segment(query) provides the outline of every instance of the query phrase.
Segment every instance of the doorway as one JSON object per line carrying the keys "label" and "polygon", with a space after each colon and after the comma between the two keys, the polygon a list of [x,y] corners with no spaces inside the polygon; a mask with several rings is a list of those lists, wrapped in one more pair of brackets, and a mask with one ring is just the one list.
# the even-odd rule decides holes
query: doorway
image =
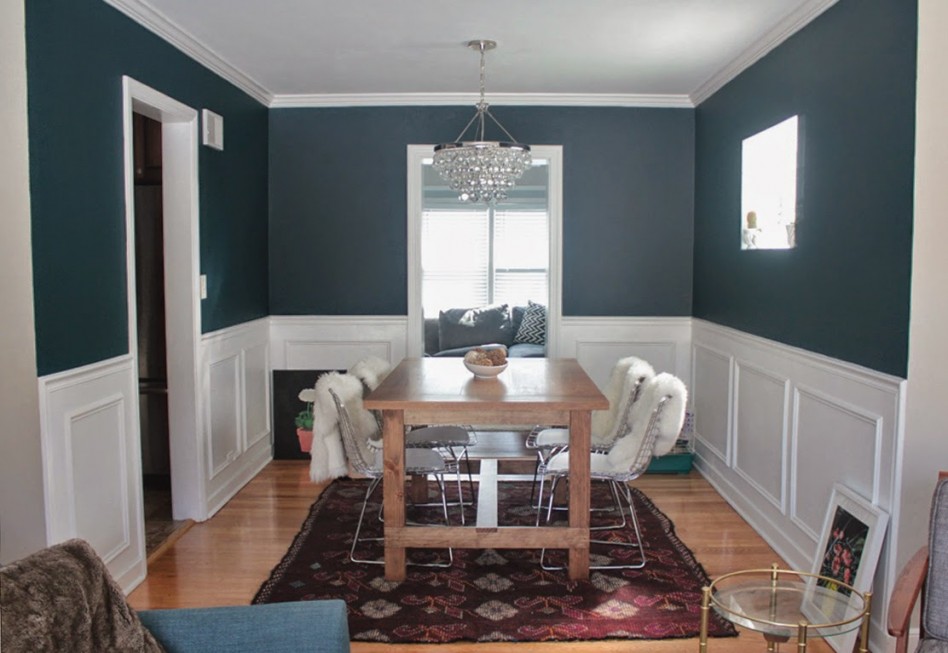
{"label": "doorway", "polygon": [[[139,391],[139,419],[143,486],[149,494],[153,488],[164,495],[163,519],[172,521],[203,520],[207,515],[203,466],[205,458],[200,442],[202,432],[198,398],[200,327],[198,232],[198,111],[125,76],[123,84],[125,164],[129,350],[135,360],[135,384]],[[145,523],[129,525],[145,531]]]}
{"label": "doorway", "polygon": [[170,450],[164,269],[162,138],[162,123],[135,112],[133,118],[135,234],[136,305],[139,414],[143,487],[143,509],[146,556],[150,556],[188,521],[173,519]]}

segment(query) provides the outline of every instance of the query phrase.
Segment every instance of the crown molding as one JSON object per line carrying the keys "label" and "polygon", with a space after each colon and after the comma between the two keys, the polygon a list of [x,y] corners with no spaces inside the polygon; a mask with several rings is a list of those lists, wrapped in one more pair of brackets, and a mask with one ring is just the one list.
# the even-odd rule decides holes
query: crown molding
{"label": "crown molding", "polygon": [[696,89],[690,96],[691,104],[696,107],[744,71],[835,4],[839,0],[811,0],[789,14],[767,33],[755,42],[735,59]]}
{"label": "crown molding", "polygon": [[[169,43],[200,64],[214,72],[269,108],[295,108],[385,106],[443,106],[475,104],[478,98],[474,93],[284,94],[274,94],[251,77],[231,64],[143,0],[103,0],[108,4]],[[679,94],[642,94],[510,93],[491,94],[490,99],[493,105],[523,106],[634,107],[675,108],[694,108],[837,2],[839,0],[810,0],[788,15],[776,26],[689,95]]]}
{"label": "crown molding", "polygon": [[[379,93],[375,94],[276,94],[268,106],[272,108],[302,108],[380,106],[449,106],[474,105],[480,97],[475,93]],[[688,95],[607,94],[556,93],[491,93],[488,97],[492,106],[559,106],[692,108],[694,105]]]}
{"label": "crown molding", "polygon": [[164,15],[142,0],[103,0],[108,4],[169,43],[197,62],[223,78],[265,106],[269,107],[274,95],[263,86],[246,74],[229,63],[211,49],[201,43],[192,35],[171,21]]}

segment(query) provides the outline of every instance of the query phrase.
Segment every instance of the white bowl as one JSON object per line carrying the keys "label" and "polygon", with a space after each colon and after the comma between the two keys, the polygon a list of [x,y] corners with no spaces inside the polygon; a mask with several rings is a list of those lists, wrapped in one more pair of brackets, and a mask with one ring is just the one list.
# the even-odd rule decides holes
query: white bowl
{"label": "white bowl", "polygon": [[488,366],[472,364],[464,360],[464,366],[476,376],[474,377],[487,379],[496,377],[507,368],[508,363],[498,366]]}

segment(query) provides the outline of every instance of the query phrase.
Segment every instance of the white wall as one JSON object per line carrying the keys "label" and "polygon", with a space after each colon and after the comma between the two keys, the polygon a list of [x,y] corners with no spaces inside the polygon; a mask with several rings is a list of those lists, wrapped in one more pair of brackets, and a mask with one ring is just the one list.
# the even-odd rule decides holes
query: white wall
{"label": "white wall", "polygon": [[0,348],[2,355],[0,370],[0,565],[19,558],[46,545],[35,350],[30,223],[24,12],[24,2],[0,2],[0,143],[4,144],[0,151],[0,299],[3,310],[0,319]]}
{"label": "white wall", "polygon": [[929,507],[938,470],[948,470],[948,431],[945,404],[948,358],[948,340],[945,329],[948,318],[948,291],[944,249],[948,241],[948,186],[944,183],[948,168],[948,77],[945,73],[945,63],[948,59],[948,4],[943,0],[921,0],[919,5],[918,66],[917,80],[915,209],[908,381],[902,475],[902,506],[898,537],[898,560],[901,565],[924,543],[928,528]]}

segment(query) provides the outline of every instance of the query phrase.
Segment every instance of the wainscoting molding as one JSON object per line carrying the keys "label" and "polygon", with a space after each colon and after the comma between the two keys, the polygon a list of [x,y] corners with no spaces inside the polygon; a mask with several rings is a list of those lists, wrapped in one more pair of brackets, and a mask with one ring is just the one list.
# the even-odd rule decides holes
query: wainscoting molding
{"label": "wainscoting molding", "polygon": [[205,466],[204,464],[207,516],[211,516],[272,459],[269,319],[262,319],[206,334],[202,338],[202,360],[201,367]]}
{"label": "wainscoting molding", "polygon": [[[345,369],[365,356],[374,355],[396,364],[406,356],[408,320],[405,316],[272,316],[270,320],[270,340],[273,353],[273,370]],[[576,357],[597,384],[604,387],[616,358],[629,355],[637,355],[650,361],[658,371],[669,371],[685,379],[690,378],[690,318],[588,317],[566,317],[561,320],[556,350],[562,357]]]}
{"label": "wainscoting molding", "polygon": [[407,316],[270,316],[270,341],[273,354],[273,369],[288,370],[346,369],[364,357],[375,356],[396,364],[406,356],[407,329]]}
{"label": "wainscoting molding", "polygon": [[142,500],[141,463],[138,418],[138,390],[132,355],[126,355],[39,378],[40,418],[46,518],[47,542],[52,545],[77,536],[89,541],[106,563],[112,575],[123,588],[134,587],[146,574]]}
{"label": "wainscoting molding", "polygon": [[[134,355],[126,355],[39,378],[40,416],[47,538],[51,545],[77,536],[90,542],[109,567],[110,572],[123,589],[129,591],[146,577],[137,365]],[[188,494],[182,501],[193,508],[188,516],[207,520],[271,460],[269,320],[263,319],[203,335],[201,340],[199,370],[201,433],[188,432],[188,443],[171,443],[173,492]],[[175,451],[181,445],[195,453],[195,460],[186,461],[200,467],[196,486],[175,483]]]}
{"label": "wainscoting molding", "polygon": [[[898,530],[900,444],[902,439],[905,380],[704,321],[692,320],[692,374],[690,386],[695,414],[697,468],[792,567],[810,571],[833,483],[842,483],[890,514],[890,531]],[[897,570],[894,547],[886,546],[879,561],[873,589],[876,597],[889,597]],[[888,638],[885,632],[886,599],[874,602],[871,650],[887,650]]]}
{"label": "wainscoting molding", "polygon": [[558,355],[569,358],[576,358],[599,387],[604,388],[616,360],[623,357],[634,355],[650,362],[657,372],[671,372],[686,382],[690,379],[691,361],[689,351],[691,336],[691,317],[563,317],[559,331]]}

